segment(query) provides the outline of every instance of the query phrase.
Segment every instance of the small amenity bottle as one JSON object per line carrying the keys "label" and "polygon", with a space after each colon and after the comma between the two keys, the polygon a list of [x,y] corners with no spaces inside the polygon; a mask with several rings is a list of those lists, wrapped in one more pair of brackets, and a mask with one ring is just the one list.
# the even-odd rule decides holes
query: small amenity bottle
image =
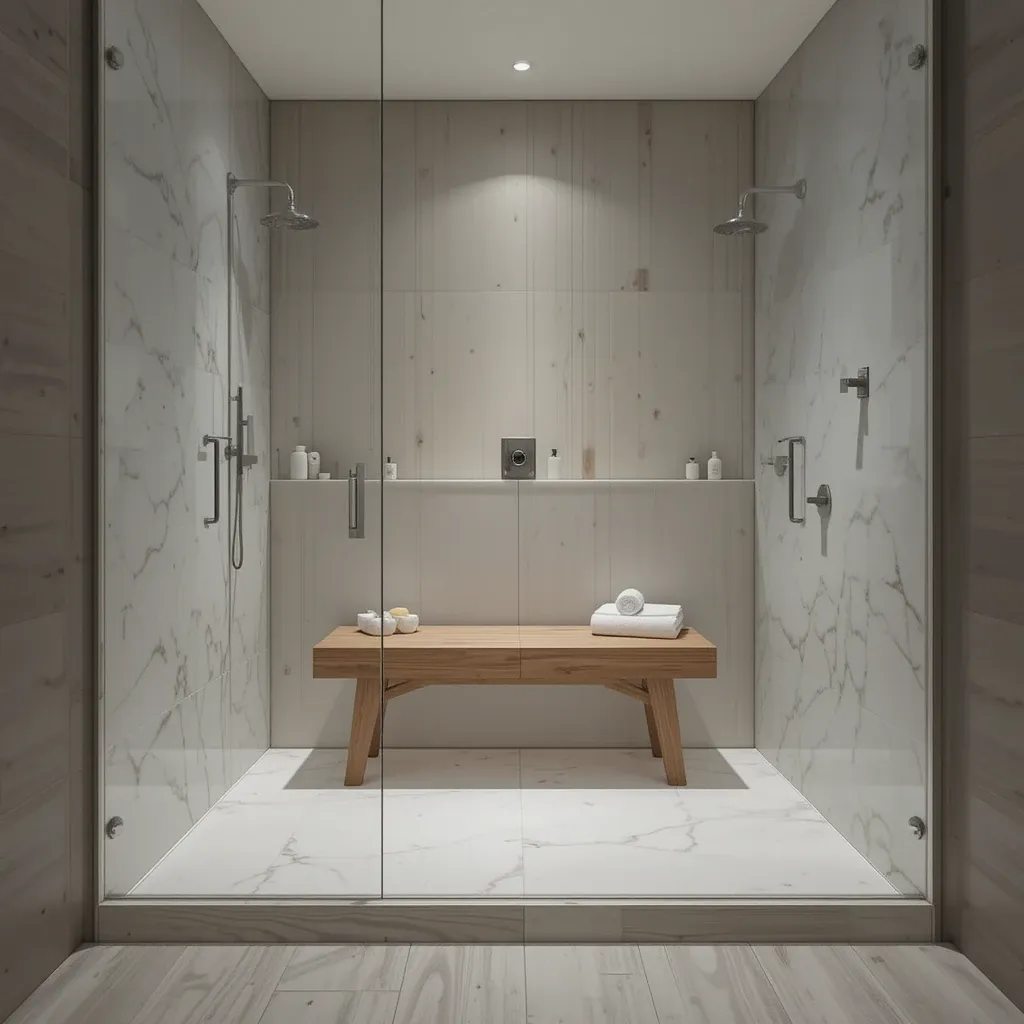
{"label": "small amenity bottle", "polygon": [[694,457],[690,457],[685,468],[685,476],[686,480],[700,480],[700,469],[699,464]]}
{"label": "small amenity bottle", "polygon": [[308,479],[313,480],[317,480],[319,476],[321,461],[320,453],[314,451],[307,453],[308,475]]}
{"label": "small amenity bottle", "polygon": [[559,456],[557,448],[551,448],[551,454],[548,459],[547,476],[548,480],[559,480],[561,472],[561,457]]}
{"label": "small amenity bottle", "polygon": [[384,476],[385,480],[394,481],[398,479],[398,474],[397,463],[392,462],[391,458],[388,456],[384,468]]}
{"label": "small amenity bottle", "polygon": [[297,445],[290,457],[290,476],[292,480],[307,480],[309,475],[308,460],[306,449],[304,445]]}
{"label": "small amenity bottle", "polygon": [[713,451],[712,456],[708,463],[707,480],[722,480],[722,464],[721,460],[718,456],[717,451]]}

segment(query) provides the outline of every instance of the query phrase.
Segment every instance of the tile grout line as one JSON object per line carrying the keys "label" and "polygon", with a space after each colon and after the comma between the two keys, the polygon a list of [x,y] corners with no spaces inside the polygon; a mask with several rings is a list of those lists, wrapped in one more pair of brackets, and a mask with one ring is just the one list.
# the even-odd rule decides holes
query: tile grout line
{"label": "tile grout line", "polygon": [[[288,965],[294,957],[296,951],[294,947],[286,947],[291,949],[290,954],[285,958],[277,977],[272,987],[269,987],[266,999],[256,1019],[257,1024],[265,1017],[270,1004],[278,990],[280,984]],[[271,949],[275,947],[269,946],[255,948]],[[250,946],[249,949],[254,948]]]}
{"label": "tile grout line", "polygon": [[412,944],[407,944],[405,947],[407,951],[406,957],[403,969],[402,977],[399,984],[395,1006],[395,1010],[391,1020],[390,1024],[396,1024],[398,1011],[401,1004],[401,999],[402,993],[408,972],[409,963],[412,955]]}
{"label": "tile grout line", "polygon": [[882,982],[871,969],[865,957],[861,952],[859,947],[851,942],[847,946],[858,960],[863,964],[871,982],[884,997],[900,1019],[907,1024],[914,1024],[913,1020],[905,1013],[902,1005],[897,999],[895,995],[891,994]]}
{"label": "tile grout line", "polygon": [[[751,944],[747,944],[745,947],[751,954],[758,968],[761,972],[775,996],[782,1011],[791,1024],[793,1024],[793,1019],[788,1009],[783,1000],[782,996],[765,967],[755,947]],[[780,948],[784,948],[783,944],[779,944]]]}
{"label": "tile grout line", "polygon": [[521,947],[523,954],[523,996],[524,1024],[529,1024],[530,1020],[529,1007],[529,989],[527,957],[526,911],[524,907],[523,930],[523,940]]}
{"label": "tile grout line", "polygon": [[[522,894],[524,898],[528,895],[527,888],[525,856],[525,818],[524,813],[523,788],[522,748],[517,748],[520,822],[520,858],[522,882]],[[526,939],[525,922],[524,916],[524,943]]]}
{"label": "tile grout line", "polygon": [[[634,946],[643,974],[651,1000],[651,1004],[656,1021],[661,1024],[661,1019],[654,996],[642,950],[640,945]],[[666,947],[662,946],[653,947],[664,951]]]}

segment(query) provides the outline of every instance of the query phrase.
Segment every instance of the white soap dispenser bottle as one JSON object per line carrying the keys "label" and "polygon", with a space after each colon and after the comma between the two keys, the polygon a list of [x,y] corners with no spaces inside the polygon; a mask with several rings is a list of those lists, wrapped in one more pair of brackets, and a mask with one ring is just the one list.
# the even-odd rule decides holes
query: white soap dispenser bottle
{"label": "white soap dispenser bottle", "polygon": [[548,480],[559,480],[561,477],[561,457],[559,456],[557,448],[552,448],[551,453],[548,459],[547,476]]}
{"label": "white soap dispenser bottle", "polygon": [[305,445],[297,445],[291,454],[290,459],[290,475],[292,480],[307,480],[309,475],[308,468],[308,458]]}
{"label": "white soap dispenser bottle", "polygon": [[713,451],[712,456],[708,463],[707,480],[722,480],[722,463],[718,455],[717,451]]}
{"label": "white soap dispenser bottle", "polygon": [[700,470],[699,465],[694,457],[691,456],[688,461],[685,468],[685,479],[689,481],[700,480]]}

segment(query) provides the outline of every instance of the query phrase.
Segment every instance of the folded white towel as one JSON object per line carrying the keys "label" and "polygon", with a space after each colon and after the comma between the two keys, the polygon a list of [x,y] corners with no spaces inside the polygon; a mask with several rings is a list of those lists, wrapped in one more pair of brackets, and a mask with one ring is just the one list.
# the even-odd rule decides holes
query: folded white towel
{"label": "folded white towel", "polygon": [[597,609],[591,619],[591,627],[593,635],[657,638],[673,639],[679,635],[683,625],[683,616],[681,606],[646,603],[638,615],[626,616],[619,614],[613,604],[607,603]]}
{"label": "folded white towel", "polygon": [[615,600],[615,607],[619,614],[626,616],[635,616],[643,610],[645,603],[643,594],[638,590],[634,588],[627,588],[622,591]]}
{"label": "folded white towel", "polygon": [[395,618],[386,611],[382,617],[372,610],[368,611],[357,615],[357,628],[366,634],[373,636],[389,636],[395,633],[397,626]]}

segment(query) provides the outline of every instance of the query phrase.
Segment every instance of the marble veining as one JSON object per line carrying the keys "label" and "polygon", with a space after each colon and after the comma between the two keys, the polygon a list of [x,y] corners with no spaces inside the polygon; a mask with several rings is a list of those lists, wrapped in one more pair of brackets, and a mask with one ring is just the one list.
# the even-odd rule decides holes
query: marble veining
{"label": "marble veining", "polygon": [[[236,265],[228,268],[226,174],[269,176],[269,103],[195,0],[112,0],[106,7],[107,36],[126,54],[124,70],[106,75],[104,397],[101,465],[104,493],[105,566],[103,595],[105,815],[124,818],[123,831],[105,846],[105,891],[123,894],[206,813],[267,748],[269,737],[269,633],[267,608],[269,485],[269,232],[258,224],[270,201],[265,193],[246,197],[236,210]],[[227,435],[233,423],[229,395],[239,384],[245,388],[247,411],[253,413],[258,464],[247,472],[243,500],[247,561],[239,574],[230,569],[229,476],[221,472],[221,522],[205,528],[214,504],[212,449],[201,444],[204,433]],[[228,273],[236,284],[233,339],[228,338]]]}
{"label": "marble veining", "polygon": [[[926,891],[927,844],[912,837],[906,821],[913,815],[927,816],[927,522],[928,310],[927,75],[908,68],[908,50],[927,39],[925,0],[840,0],[755,104],[757,182],[809,181],[805,201],[760,198],[757,215],[771,226],[755,245],[755,439],[759,457],[783,451],[776,439],[793,434],[806,435],[806,493],[828,482],[834,509],[826,525],[812,507],[803,528],[788,522],[786,481],[764,466],[757,474],[756,744],[833,825],[903,893]],[[855,375],[860,366],[870,366],[871,395],[865,402],[839,391],[839,376]]]}
{"label": "marble veining", "polygon": [[893,896],[896,890],[754,749],[700,749],[687,752],[688,788],[667,788],[659,762],[646,750],[495,750],[396,749],[371,762],[363,788],[344,788],[344,749],[275,748],[267,751],[132,891],[132,895],[323,896],[548,896]]}

